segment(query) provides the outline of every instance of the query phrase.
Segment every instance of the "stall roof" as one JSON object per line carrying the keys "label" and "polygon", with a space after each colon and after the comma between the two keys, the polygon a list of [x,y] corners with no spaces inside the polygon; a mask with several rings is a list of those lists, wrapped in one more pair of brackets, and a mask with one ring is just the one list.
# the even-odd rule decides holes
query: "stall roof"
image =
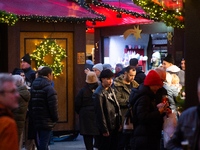
{"label": "stall roof", "polygon": [[64,18],[70,20],[73,18],[74,18],[81,21],[91,20],[103,20],[101,16],[92,12],[88,9],[88,10],[83,7],[82,7],[77,3],[72,1],[54,0],[0,0],[0,10],[4,10],[7,12],[13,13],[19,16],[26,16],[30,17],[27,19],[31,19],[30,15],[31,16],[38,16],[53,17],[56,19],[55,17]]}
{"label": "stall roof", "polygon": [[[116,26],[123,25],[140,24],[149,23],[153,23],[154,21],[149,19],[149,16],[138,6],[134,4],[132,3],[134,2],[117,2],[105,1],[102,3],[98,2],[97,4],[90,4],[90,8],[96,12],[102,15],[106,16],[106,20],[102,22],[103,21],[95,21],[96,25],[94,25],[94,23],[90,21],[87,21],[86,24],[89,27],[97,27]],[[119,10],[120,9],[121,11],[121,18],[118,18],[117,15],[119,12],[115,10]]]}

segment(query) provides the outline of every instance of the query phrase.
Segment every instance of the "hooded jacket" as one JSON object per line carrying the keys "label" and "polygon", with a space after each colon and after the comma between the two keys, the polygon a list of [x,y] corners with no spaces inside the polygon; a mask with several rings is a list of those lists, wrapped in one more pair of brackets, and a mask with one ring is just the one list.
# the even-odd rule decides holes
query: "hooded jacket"
{"label": "hooded jacket", "polygon": [[18,139],[17,128],[16,123],[10,110],[9,110],[2,105],[0,103],[0,150],[18,150],[19,148],[18,143]]}
{"label": "hooded jacket", "polygon": [[[124,74],[120,75],[119,77],[115,78],[114,85],[115,92],[118,103],[119,103],[122,115],[122,121],[123,123],[125,118],[124,116],[126,113],[128,109],[129,101],[129,97],[131,93],[131,92],[123,81],[124,77]],[[140,85],[134,80],[133,81],[131,84],[132,87],[130,88],[136,88]]]}
{"label": "hooded jacket", "polygon": [[58,113],[58,106],[57,93],[55,89],[51,86],[51,82],[46,77],[40,76],[39,77],[35,79],[31,88],[31,114],[33,117],[35,125],[37,130],[52,130],[59,118]]}
{"label": "hooded jacket", "polygon": [[26,116],[27,109],[28,107],[28,103],[30,99],[30,93],[25,85],[23,86],[21,86],[17,88],[17,92],[18,91],[20,96],[18,100],[19,107],[15,109],[12,111],[14,116],[14,118],[16,122],[18,130],[18,137],[20,140],[20,136],[22,133],[24,128]]}
{"label": "hooded jacket", "polygon": [[165,70],[171,74],[175,74],[179,77],[180,81],[179,83],[183,86],[185,86],[185,72],[175,65],[173,65],[169,67]]}
{"label": "hooded jacket", "polygon": [[132,108],[133,114],[134,132],[131,139],[131,147],[134,149],[156,150],[156,148],[159,144],[158,141],[160,140],[163,120],[162,121],[163,115],[161,115],[156,106],[155,94],[151,91],[149,86],[144,86],[146,85],[141,84],[138,89],[132,89],[132,92],[129,99],[130,104],[134,105],[137,100],[138,100],[137,104]]}

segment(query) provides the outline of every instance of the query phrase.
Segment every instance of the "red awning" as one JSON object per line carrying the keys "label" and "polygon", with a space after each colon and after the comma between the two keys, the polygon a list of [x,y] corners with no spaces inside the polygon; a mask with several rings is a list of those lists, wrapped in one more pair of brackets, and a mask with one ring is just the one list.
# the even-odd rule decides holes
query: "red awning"
{"label": "red awning", "polygon": [[[96,25],[92,25],[92,23],[91,21],[87,21],[86,24],[88,27],[98,27],[115,26],[123,25],[140,24],[149,23],[153,23],[154,21],[147,19],[146,19],[142,17],[138,17],[138,18],[133,15],[128,14],[124,13],[121,13],[122,18],[117,18],[117,16],[118,12],[113,9],[111,9],[101,6],[91,4],[91,9],[92,9],[96,12],[102,15],[106,16],[106,20],[102,22],[100,21],[95,21]],[[120,8],[123,9],[125,9],[129,11],[134,12],[141,14],[147,14],[141,9],[142,8],[136,5],[132,3],[134,2],[121,2],[120,4]],[[110,5],[112,5],[111,6],[119,8],[119,2],[102,2]]]}
{"label": "red awning", "polygon": [[89,11],[82,7],[76,3],[71,1],[51,0],[0,0],[0,10],[4,10],[7,12],[13,13],[17,15],[22,15],[29,16],[29,15],[46,16],[66,17],[83,18],[100,18],[100,16]]}

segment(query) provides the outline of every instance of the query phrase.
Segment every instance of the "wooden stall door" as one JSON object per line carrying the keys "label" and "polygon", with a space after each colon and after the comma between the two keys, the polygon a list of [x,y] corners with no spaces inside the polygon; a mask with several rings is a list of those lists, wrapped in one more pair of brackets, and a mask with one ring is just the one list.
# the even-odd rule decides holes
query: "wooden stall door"
{"label": "wooden stall door", "polygon": [[[54,131],[67,131],[74,130],[74,104],[73,106],[74,101],[73,92],[74,94],[73,83],[73,33],[69,32],[20,32],[20,58],[21,58],[27,53],[31,54],[35,49],[36,51],[36,45],[40,45],[40,42],[44,41],[46,39],[55,40],[57,45],[61,46],[66,52],[67,56],[62,62],[64,65],[63,72],[64,73],[59,76],[58,77],[53,79],[54,85],[55,90],[57,91],[58,101],[59,120],[54,129]],[[50,54],[46,56],[45,57],[45,61],[49,64],[53,63],[53,59]],[[35,63],[36,62],[32,60],[31,67],[36,70],[37,69]]]}

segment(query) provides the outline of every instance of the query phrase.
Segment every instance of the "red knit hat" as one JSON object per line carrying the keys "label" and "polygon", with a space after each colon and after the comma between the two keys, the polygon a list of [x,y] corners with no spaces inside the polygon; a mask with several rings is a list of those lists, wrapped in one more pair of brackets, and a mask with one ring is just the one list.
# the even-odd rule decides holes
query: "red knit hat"
{"label": "red knit hat", "polygon": [[147,75],[144,81],[144,85],[148,85],[146,86],[153,85],[161,85],[162,87],[163,84],[160,77],[156,71],[152,70],[147,74]]}

